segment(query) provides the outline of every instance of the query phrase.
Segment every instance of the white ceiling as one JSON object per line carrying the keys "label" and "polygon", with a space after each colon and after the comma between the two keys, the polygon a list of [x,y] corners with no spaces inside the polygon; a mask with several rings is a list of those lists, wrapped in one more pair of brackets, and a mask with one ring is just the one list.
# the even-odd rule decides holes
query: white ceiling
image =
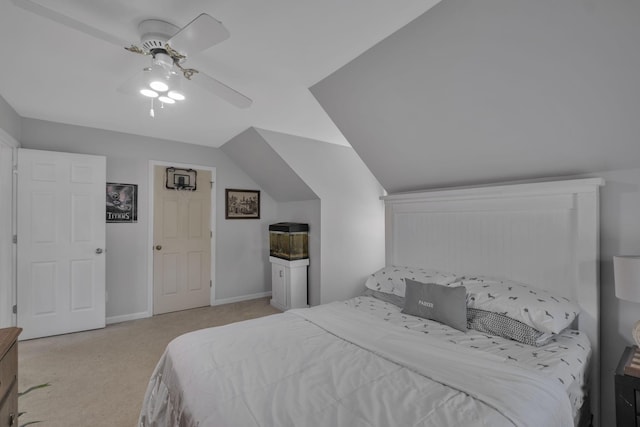
{"label": "white ceiling", "polygon": [[[21,116],[217,147],[252,126],[338,144],[349,144],[310,92],[308,88],[429,9],[441,0],[182,0],[0,0],[0,39],[2,43],[2,65],[0,69],[0,94]],[[230,38],[190,58],[186,65],[199,69],[253,99],[253,105],[247,109],[239,109],[193,85],[185,89],[189,98],[181,105],[167,106],[152,119],[149,115],[149,100],[142,97],[122,94],[115,89],[149,64],[149,58],[127,52],[121,46],[139,43],[138,23],[145,19],[162,19],[182,28],[203,11],[222,22],[231,34]],[[85,27],[83,31],[60,22],[78,22]]]}

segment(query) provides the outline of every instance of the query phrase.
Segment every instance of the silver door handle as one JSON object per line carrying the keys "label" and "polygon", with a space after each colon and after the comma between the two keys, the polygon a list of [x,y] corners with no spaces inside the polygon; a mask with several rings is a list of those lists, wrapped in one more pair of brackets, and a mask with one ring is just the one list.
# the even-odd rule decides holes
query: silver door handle
{"label": "silver door handle", "polygon": [[103,249],[101,248],[97,248],[95,251],[96,254],[101,254],[103,253]]}

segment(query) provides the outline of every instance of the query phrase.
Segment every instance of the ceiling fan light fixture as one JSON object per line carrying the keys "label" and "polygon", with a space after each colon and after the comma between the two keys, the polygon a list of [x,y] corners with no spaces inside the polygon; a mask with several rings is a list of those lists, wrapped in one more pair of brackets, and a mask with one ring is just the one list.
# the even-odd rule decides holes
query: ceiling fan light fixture
{"label": "ceiling fan light fixture", "polygon": [[164,82],[160,80],[154,80],[149,83],[149,87],[154,90],[158,92],[166,92],[169,88],[169,86]]}
{"label": "ceiling fan light fixture", "polygon": [[158,93],[150,89],[141,89],[139,92],[143,95],[150,98],[156,98],[160,95]]}
{"label": "ceiling fan light fixture", "polygon": [[180,101],[185,100],[185,96],[181,91],[171,89],[168,93],[168,97],[177,101]]}
{"label": "ceiling fan light fixture", "polygon": [[169,97],[165,96],[161,96],[157,99],[163,103],[168,104],[174,104],[176,101],[173,99]]}
{"label": "ceiling fan light fixture", "polygon": [[[213,93],[228,102],[239,108],[247,108],[252,104],[252,100],[241,93],[208,75],[193,68],[188,68],[183,65],[192,54],[202,51],[228,38],[230,34],[222,23],[203,12],[185,26],[181,28],[162,20],[150,19],[140,22],[138,29],[140,37],[141,46],[131,45],[124,47],[128,51],[136,54],[147,55],[150,59],[150,65],[144,68],[142,78],[147,89],[153,89],[158,96],[150,99],[164,99],[160,106],[162,109],[165,102],[171,104],[176,103],[168,100],[181,101],[186,99],[185,93],[182,89],[181,85],[183,81],[191,81],[193,76],[199,76],[195,81],[201,88]],[[144,96],[154,96],[150,94]]]}

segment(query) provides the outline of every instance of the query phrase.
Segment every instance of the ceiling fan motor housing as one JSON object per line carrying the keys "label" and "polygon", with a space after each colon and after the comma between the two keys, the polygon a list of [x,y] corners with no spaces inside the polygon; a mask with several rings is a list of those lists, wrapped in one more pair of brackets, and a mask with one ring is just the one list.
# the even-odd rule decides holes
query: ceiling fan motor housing
{"label": "ceiling fan motor housing", "polygon": [[138,28],[143,49],[154,55],[159,52],[166,53],[165,46],[168,40],[180,30],[177,26],[161,20],[150,19],[140,22]]}

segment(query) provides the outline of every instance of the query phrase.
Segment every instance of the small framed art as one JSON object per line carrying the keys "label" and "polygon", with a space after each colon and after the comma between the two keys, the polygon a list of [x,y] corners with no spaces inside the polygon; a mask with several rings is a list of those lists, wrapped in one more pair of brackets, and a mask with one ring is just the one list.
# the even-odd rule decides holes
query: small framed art
{"label": "small framed art", "polygon": [[225,219],[260,219],[260,190],[225,189]]}

